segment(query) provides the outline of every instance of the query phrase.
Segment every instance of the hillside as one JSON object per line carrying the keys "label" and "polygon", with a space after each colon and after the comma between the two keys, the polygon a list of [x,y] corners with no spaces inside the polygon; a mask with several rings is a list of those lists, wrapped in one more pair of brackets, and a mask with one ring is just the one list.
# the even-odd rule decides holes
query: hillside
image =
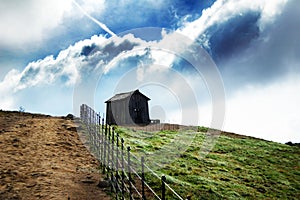
{"label": "hillside", "polygon": [[[133,153],[138,157],[145,156],[147,164],[156,167],[156,173],[160,175],[166,175],[167,181],[181,196],[193,199],[299,199],[300,195],[300,150],[299,146],[292,146],[263,140],[231,133],[222,133],[211,151],[203,158],[198,154],[205,138],[205,128],[198,129],[198,132],[194,130],[186,130],[180,133],[184,135],[190,135],[194,137],[190,144],[186,144],[181,140],[176,139],[178,131],[159,131],[154,133],[145,131],[118,127],[117,130],[121,137],[125,138],[125,145],[131,147]],[[155,180],[147,179],[154,185],[161,184]]]}
{"label": "hillside", "polygon": [[[161,131],[153,132],[122,127],[116,127],[116,131],[125,139],[125,146],[130,146],[134,155],[146,157],[146,164],[152,167],[158,175],[166,175],[168,184],[183,197],[191,199],[299,199],[300,193],[300,148],[296,146],[291,146],[249,137],[230,133],[223,133],[218,139],[212,150],[203,159],[198,155],[206,135],[206,128],[190,129],[184,126],[184,132],[179,132],[187,136],[193,136],[193,140],[188,146],[179,139],[170,146],[179,133],[175,131]],[[74,122],[66,117],[55,117],[25,113],[0,111],[0,199],[99,199],[106,200],[110,199],[103,190],[96,185],[102,177],[99,173],[98,162],[89,152],[79,139]],[[160,190],[160,181],[152,178],[146,174],[146,180],[155,189]],[[165,153],[154,157],[150,156],[161,150]],[[176,158],[171,156],[177,147],[179,151],[175,152]],[[168,199],[173,199],[170,193]],[[163,163],[162,167],[156,166]]]}
{"label": "hillside", "polygon": [[81,142],[76,132],[76,129],[72,121],[65,118],[25,113],[0,111],[0,195],[0,200],[13,199],[79,199],[101,199],[106,200],[110,199],[103,190],[96,186],[101,177],[97,170],[98,164]]}

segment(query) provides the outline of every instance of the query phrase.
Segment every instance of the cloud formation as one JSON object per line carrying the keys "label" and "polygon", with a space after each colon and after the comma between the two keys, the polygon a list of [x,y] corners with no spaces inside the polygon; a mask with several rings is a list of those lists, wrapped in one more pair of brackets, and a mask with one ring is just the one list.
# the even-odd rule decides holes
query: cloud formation
{"label": "cloud formation", "polygon": [[287,142],[289,141],[300,142],[300,116],[299,118],[300,109],[299,105],[300,99],[300,88],[300,83],[299,74],[297,75],[292,75],[286,76],[279,81],[265,86],[249,86],[239,90],[231,97],[227,101],[227,109],[225,130],[248,135],[278,142]]}
{"label": "cloud formation", "polygon": [[56,83],[63,84],[67,86],[73,86],[80,77],[81,70],[88,70],[88,64],[83,67],[84,57],[80,54],[83,48],[90,45],[94,44],[98,45],[104,42],[106,38],[99,36],[95,36],[90,39],[78,42],[66,49],[60,52],[57,57],[51,55],[39,60],[30,63],[25,67],[23,71],[19,71],[14,69],[7,74],[2,82],[0,82],[0,93],[1,99],[5,102],[0,106],[4,109],[13,109],[13,105],[12,101],[14,94],[22,90],[27,89],[38,86],[50,85]]}
{"label": "cloud formation", "polygon": [[66,12],[70,11],[71,7],[71,0],[61,1],[58,0],[48,1],[30,0],[25,2],[25,1],[12,0],[10,1],[2,1],[0,7],[0,27],[1,31],[0,36],[0,47],[4,46],[6,47],[26,45],[32,44],[32,42],[40,42],[44,39],[48,37],[47,32],[56,27],[57,27],[63,18]]}
{"label": "cloud formation", "polygon": [[[291,1],[285,4],[287,5],[282,10],[282,14],[275,19],[273,19],[273,24],[269,24],[268,28],[258,34],[260,35],[256,39],[251,41],[248,46],[241,51],[236,53],[233,57],[228,58],[221,66],[221,70],[224,76],[225,84],[231,85],[231,88],[238,84],[240,85],[251,84],[268,84],[290,74],[299,74],[300,70],[299,66],[300,60],[298,56],[294,53],[300,51],[299,35],[300,33],[300,24],[295,20],[300,18],[299,5],[300,5],[298,1]],[[234,81],[229,77],[235,77]]]}
{"label": "cloud formation", "polygon": [[[96,81],[102,73],[101,82],[110,86],[101,90],[96,101],[101,101],[110,96],[117,88],[132,90],[134,86],[153,80],[159,80],[168,84],[173,92],[182,92],[184,105],[188,105],[192,93],[194,94],[201,114],[200,119],[200,125],[210,125],[212,109],[209,93],[205,94],[205,83],[193,70],[191,64],[175,56],[174,52],[188,52],[190,46],[201,43],[215,59],[221,72],[225,84],[228,100],[226,130],[248,134],[257,133],[256,137],[270,138],[276,141],[284,141],[277,133],[287,131],[291,140],[298,141],[297,134],[299,117],[294,113],[299,112],[297,105],[299,98],[295,93],[299,90],[297,78],[300,74],[298,53],[300,45],[299,43],[300,27],[296,19],[300,18],[299,2],[295,1],[278,0],[277,2],[254,0],[217,0],[200,14],[195,12],[185,16],[177,15],[175,27],[183,25],[175,30],[162,29],[158,34],[150,30],[134,34],[125,33],[121,36],[108,39],[107,36],[99,35],[77,42],[65,49],[31,62],[22,70],[11,69],[0,83],[0,89],[1,109],[17,109],[22,101],[29,103],[36,99],[36,110],[44,111],[48,102],[62,104],[56,111],[64,107],[70,107],[73,86],[81,82],[89,84]],[[150,1],[136,4],[144,6],[140,11],[128,16],[126,9],[133,10],[135,2],[131,1],[122,1],[120,7],[108,7],[114,2],[90,0],[91,5],[86,1],[78,1],[81,7],[96,20],[104,19],[116,26],[125,23],[119,30],[133,26],[137,27],[145,22],[150,23],[149,19],[162,9],[168,8],[165,1]],[[44,34],[58,26],[60,22],[78,18],[89,21],[85,15],[77,10],[75,18],[74,13],[68,13],[74,6],[71,1],[67,1],[58,10],[45,12],[49,15],[45,17],[39,12],[30,14],[39,3],[33,0],[27,4],[21,5],[19,14],[12,15],[11,21],[4,20],[3,31],[10,22],[15,22],[23,29],[27,21],[40,15],[40,19],[33,19],[32,30],[32,35],[28,35],[25,29],[24,36],[14,42],[17,46],[27,43],[37,42],[51,36]],[[165,120],[175,122],[182,122],[179,109],[195,110],[194,106],[186,107],[179,105],[171,91],[162,89],[153,99],[158,99],[167,92],[173,103],[165,104],[154,100],[153,106],[160,105],[164,112]],[[11,41],[17,38],[19,30],[17,25],[11,29],[11,36],[7,30],[0,39],[0,47],[12,45]],[[4,6],[11,9],[16,1],[11,1],[1,5],[2,16],[10,17],[8,10]],[[188,43],[180,40],[176,34],[183,33],[193,39]],[[154,44],[158,47],[174,50],[172,52],[146,48]],[[62,5],[57,2],[47,3],[46,7]],[[113,19],[106,13],[115,8],[114,12],[110,12],[111,16],[122,15]],[[151,87],[144,85],[144,90],[151,93]],[[176,16],[176,11],[180,8],[174,8],[173,13],[167,16]],[[260,129],[254,129],[252,124],[259,124]],[[153,24],[159,23],[159,17],[154,19]],[[149,6],[151,5],[150,11],[142,15]],[[135,23],[127,26],[132,18]],[[17,21],[25,13],[27,17]],[[272,137],[271,132],[276,132],[276,137]],[[271,126],[285,122],[282,126]],[[279,110],[280,116],[273,110]],[[177,72],[181,77],[175,78]],[[184,117],[187,123],[190,118]],[[187,86],[192,88],[187,92]],[[83,97],[88,94],[82,93]],[[107,12],[104,8],[109,8]],[[241,114],[241,110],[246,111]],[[50,14],[53,18],[49,19]]]}
{"label": "cloud formation", "polygon": [[98,25],[105,31],[111,35],[112,36],[116,36],[116,34],[111,31],[106,25],[98,20],[92,16],[81,6],[74,0],[72,2],[77,6],[82,13]]}
{"label": "cloud formation", "polygon": [[[21,2],[18,0],[12,0],[10,1],[2,1],[0,7],[0,27],[1,31],[0,36],[0,48],[4,48],[13,50],[17,49],[30,50],[29,46],[37,48],[55,37],[56,41],[58,35],[66,33],[69,29],[70,24],[79,22],[78,20],[83,18],[88,15],[95,20],[99,25],[99,21],[90,16],[96,13],[98,17],[105,9],[105,4],[104,0],[95,0],[79,1],[80,7],[85,13],[79,10],[75,5],[72,0],[66,0],[62,1],[58,0],[49,1],[31,0]],[[106,29],[104,24],[100,24],[105,29]]]}
{"label": "cloud formation", "polygon": [[[16,107],[14,98],[18,92],[25,90],[31,90],[35,87],[45,87],[53,85],[62,85],[66,87],[74,87],[76,83],[84,82],[88,82],[92,80],[96,80],[102,73],[108,73],[111,67],[117,67],[118,65],[109,64],[119,55],[123,53],[143,44],[147,44],[147,42],[135,37],[131,34],[129,34],[122,37],[115,37],[110,40],[101,35],[91,37],[91,39],[80,41],[59,52],[57,56],[50,55],[36,61],[31,62],[21,71],[14,69],[7,73],[0,85],[1,109],[13,109]],[[143,57],[136,57],[136,56],[145,54],[143,51],[126,56],[123,60],[127,58],[137,60]]]}
{"label": "cloud formation", "polygon": [[281,12],[282,8],[288,0],[279,0],[275,1],[261,0],[217,0],[212,6],[202,11],[202,15],[198,19],[191,22],[186,23],[183,27],[179,28],[179,31],[183,34],[191,38],[192,39],[196,39],[207,30],[207,29],[216,24],[221,24],[238,15],[242,15],[251,11],[254,12],[260,12],[261,16],[259,22],[259,26],[262,31],[268,24],[272,23]]}
{"label": "cloud formation", "polygon": [[227,90],[230,94],[235,88],[242,87],[246,84],[268,84],[284,75],[291,73],[299,73],[299,58],[296,57],[295,52],[299,52],[299,36],[300,27],[297,19],[300,19],[299,2],[294,0],[263,1],[254,1],[250,0],[234,1],[229,0],[227,1],[217,0],[211,7],[204,10],[199,18],[191,22],[188,22],[177,30],[181,33],[184,34],[202,44],[212,57],[217,64],[223,76]]}

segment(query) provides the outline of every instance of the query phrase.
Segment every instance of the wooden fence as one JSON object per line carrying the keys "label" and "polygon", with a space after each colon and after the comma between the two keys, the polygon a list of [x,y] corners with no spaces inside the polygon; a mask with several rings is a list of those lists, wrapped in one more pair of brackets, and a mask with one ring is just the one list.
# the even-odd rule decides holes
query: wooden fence
{"label": "wooden fence", "polygon": [[[100,162],[102,172],[110,183],[111,191],[115,196],[116,199],[143,199],[141,200],[150,199],[166,200],[166,195],[171,196],[170,198],[183,200],[183,198],[174,191],[167,183],[166,176],[159,176],[146,165],[144,157],[139,158],[132,154],[129,146],[125,148],[124,143],[124,139],[119,137],[119,134],[115,132],[114,128],[104,123],[104,119],[90,107],[84,104],[80,108],[80,117],[83,124],[86,128],[87,139],[91,150]],[[151,179],[151,187],[149,182]]]}

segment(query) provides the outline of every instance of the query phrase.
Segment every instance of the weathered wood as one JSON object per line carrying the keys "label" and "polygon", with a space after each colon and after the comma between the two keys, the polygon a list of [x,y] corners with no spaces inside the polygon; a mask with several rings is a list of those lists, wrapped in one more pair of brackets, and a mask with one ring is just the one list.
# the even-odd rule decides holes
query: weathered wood
{"label": "weathered wood", "polygon": [[124,93],[117,94],[105,102],[106,104],[106,120],[107,124],[112,125],[146,125],[150,123],[148,102],[150,99],[136,89],[135,91]]}

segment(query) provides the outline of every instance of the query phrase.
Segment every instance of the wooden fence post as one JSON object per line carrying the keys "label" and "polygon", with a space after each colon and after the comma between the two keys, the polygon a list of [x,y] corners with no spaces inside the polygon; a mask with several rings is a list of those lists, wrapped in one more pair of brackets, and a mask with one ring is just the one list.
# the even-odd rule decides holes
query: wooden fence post
{"label": "wooden fence post", "polygon": [[145,178],[144,167],[144,163],[145,161],[143,155],[141,158],[142,172],[141,176],[142,180],[141,183],[142,181],[142,199],[145,200],[146,200],[145,191]]}
{"label": "wooden fence post", "polygon": [[131,169],[131,165],[130,154],[130,150],[131,150],[129,146],[127,148],[128,164],[127,162],[128,167],[128,171],[129,185],[129,192],[130,200],[134,199],[132,197],[132,187],[131,183],[132,184]]}
{"label": "wooden fence post", "polygon": [[117,173],[119,169],[119,145],[120,147],[119,142],[119,133],[117,133],[116,138],[116,169]]}
{"label": "wooden fence post", "polygon": [[82,121],[82,106],[84,105],[80,105],[80,118]]}
{"label": "wooden fence post", "polygon": [[122,180],[121,184],[122,194],[122,200],[124,200],[125,194],[125,183],[124,185],[125,179],[125,173],[124,158],[124,140],[125,139],[121,138],[121,151],[122,167]]}
{"label": "wooden fence post", "polygon": [[97,146],[96,150],[97,148],[97,155],[96,153],[98,160],[100,157],[100,128],[99,130],[100,126],[100,122],[99,124],[100,121],[98,113],[96,113],[96,120],[95,124],[96,128],[96,137],[97,141],[96,142]]}
{"label": "wooden fence post", "polygon": [[94,138],[93,136],[94,143],[94,147],[96,153],[97,151],[97,146],[96,141],[97,143],[96,132],[96,122],[95,124],[96,120],[95,112],[96,111],[92,110],[93,112],[93,116],[92,120],[93,120],[92,124],[93,128],[93,134]]}
{"label": "wooden fence post", "polygon": [[96,154],[97,150],[97,141],[96,126],[96,113],[93,109],[92,112],[93,110],[93,123],[92,124],[93,128],[93,132],[94,138],[93,136],[94,143],[94,147],[95,155],[98,155]]}
{"label": "wooden fence post", "polygon": [[114,164],[115,166],[114,161],[114,127],[112,127],[111,130],[111,143],[110,141],[111,146],[110,151],[111,149],[111,156],[110,160],[111,164],[111,170],[110,168],[111,172],[111,190],[113,193],[114,181],[115,183],[114,178],[115,180],[114,176],[113,171],[114,173]]}
{"label": "wooden fence post", "polygon": [[89,144],[92,145],[92,149],[93,147],[92,142],[93,144],[92,136],[93,138],[92,133],[92,128],[91,123],[92,125],[91,121],[92,115],[92,111],[90,107],[88,107],[89,113],[88,117],[89,121],[89,137],[90,141]]}
{"label": "wooden fence post", "polygon": [[115,139],[114,135],[115,135],[114,127],[112,127],[111,136],[111,168],[113,169],[115,167],[114,158],[114,143]]}
{"label": "wooden fence post", "polygon": [[104,118],[102,118],[101,134],[101,145],[102,143],[101,148],[101,153],[100,157],[102,168],[104,166],[103,163],[103,158],[105,141],[104,138]]}
{"label": "wooden fence post", "polygon": [[98,135],[98,157],[100,161],[101,157],[101,117],[100,112],[98,115],[97,113],[98,119],[97,125],[98,129],[97,133]]}
{"label": "wooden fence post", "polygon": [[103,157],[103,174],[105,174],[105,170],[107,166],[106,165],[106,156],[107,142],[107,124],[105,125],[104,136],[104,144],[103,142],[104,145],[103,150],[104,148]]}
{"label": "wooden fence post", "polygon": [[88,114],[87,105],[85,105],[84,108],[84,113],[85,111],[84,115],[85,117],[84,116],[85,120],[85,124],[87,125],[88,123]]}
{"label": "wooden fence post", "polygon": [[162,200],[166,200],[165,196],[166,190],[165,186],[166,178],[164,175],[161,177],[162,187],[161,185],[162,193]]}
{"label": "wooden fence post", "polygon": [[[118,194],[119,191],[119,181],[118,183],[119,179],[119,133],[117,133],[116,138],[116,159],[115,163],[116,173],[116,193]],[[118,196],[117,194],[117,198]]]}
{"label": "wooden fence post", "polygon": [[107,179],[109,179],[110,165],[109,167],[110,163],[110,142],[111,132],[111,128],[112,127],[108,126],[108,131],[107,146],[107,157],[106,161],[107,159],[107,165],[106,163],[107,169]]}

